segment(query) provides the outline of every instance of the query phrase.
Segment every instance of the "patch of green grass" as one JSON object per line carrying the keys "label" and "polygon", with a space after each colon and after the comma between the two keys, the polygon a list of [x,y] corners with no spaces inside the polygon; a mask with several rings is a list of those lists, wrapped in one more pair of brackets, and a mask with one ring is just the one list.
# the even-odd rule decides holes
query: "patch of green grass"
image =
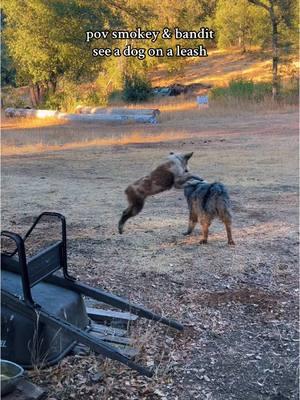
{"label": "patch of green grass", "polygon": [[269,97],[272,93],[272,87],[271,83],[263,82],[254,83],[252,80],[237,79],[230,81],[228,87],[217,87],[212,89],[210,93],[210,100],[224,100],[233,98],[243,100],[250,100],[258,102],[263,101],[267,97]]}
{"label": "patch of green grass", "polygon": [[297,77],[291,77],[293,78],[289,79],[283,87],[280,94],[280,99],[286,103],[291,105],[294,104],[299,104],[299,78]]}

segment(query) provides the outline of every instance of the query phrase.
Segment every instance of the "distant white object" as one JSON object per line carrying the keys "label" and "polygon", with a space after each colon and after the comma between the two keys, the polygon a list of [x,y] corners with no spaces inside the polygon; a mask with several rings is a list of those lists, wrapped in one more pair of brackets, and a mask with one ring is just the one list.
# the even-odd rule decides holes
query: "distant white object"
{"label": "distant white object", "polygon": [[209,106],[208,100],[208,96],[207,95],[205,96],[197,96],[197,104],[198,104],[200,108],[208,108]]}

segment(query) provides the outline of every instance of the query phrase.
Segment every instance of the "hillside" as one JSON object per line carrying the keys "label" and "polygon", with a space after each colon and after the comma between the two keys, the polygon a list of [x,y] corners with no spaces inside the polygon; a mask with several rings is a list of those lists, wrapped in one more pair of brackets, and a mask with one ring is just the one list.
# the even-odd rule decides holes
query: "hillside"
{"label": "hillside", "polygon": [[[229,50],[210,50],[207,58],[191,59],[186,61],[183,70],[171,75],[167,71],[165,66],[161,66],[150,74],[150,78],[153,86],[166,86],[174,83],[187,84],[197,83],[210,84],[214,86],[221,86],[225,85],[232,79],[239,77],[256,81],[271,81],[272,77],[272,62],[270,53],[259,50],[255,50],[243,53],[238,49],[233,49]],[[299,61],[297,55],[293,55],[282,57],[282,62],[280,66],[280,73],[283,78],[291,77],[298,74],[299,66]]]}
{"label": "hillside", "polygon": [[[272,78],[272,64],[271,55],[267,52],[263,52],[260,50],[254,50],[250,52],[244,53],[237,49],[229,50],[210,50],[208,58],[191,59],[187,59],[182,69],[173,73],[169,73],[166,65],[162,65],[158,66],[149,73],[149,78],[153,87],[165,87],[176,83],[186,85],[202,83],[213,87],[226,86],[230,80],[238,78],[250,79],[256,82],[266,81],[270,82]],[[13,106],[17,104],[30,105],[29,87],[21,87],[16,89],[4,88],[2,93],[4,107]],[[297,77],[299,73],[299,62],[297,54],[282,57],[279,72],[283,82]],[[169,105],[170,101],[174,103],[182,102],[182,99],[172,99],[169,97],[160,99],[152,99],[149,103],[158,103],[164,110],[164,105]],[[95,86],[93,83],[80,84],[80,92],[85,93]],[[124,104],[119,98],[114,104]]]}

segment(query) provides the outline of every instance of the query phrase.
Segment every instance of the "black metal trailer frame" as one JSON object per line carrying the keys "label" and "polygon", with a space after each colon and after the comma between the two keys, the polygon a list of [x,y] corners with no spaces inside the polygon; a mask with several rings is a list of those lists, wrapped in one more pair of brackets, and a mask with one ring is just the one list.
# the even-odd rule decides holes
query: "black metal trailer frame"
{"label": "black metal trailer frame", "polygon": [[[70,275],[68,271],[67,254],[67,242],[66,221],[65,217],[61,214],[53,212],[45,212],[40,214],[23,238],[19,235],[15,233],[7,231],[2,231],[0,235],[14,241],[16,245],[16,249],[12,253],[3,252],[1,255],[1,268],[21,275],[23,294],[23,300],[2,288],[1,291],[1,298],[2,304],[13,310],[22,314],[35,321],[38,313],[41,322],[62,330],[71,338],[78,342],[86,345],[94,351],[112,359],[122,363],[144,375],[151,377],[154,372],[136,363],[112,346],[64,320],[53,315],[42,308],[39,304],[35,303],[31,292],[31,288],[42,281],[48,282],[57,286],[63,287],[115,307],[123,311],[127,311],[138,316],[162,323],[181,331],[183,330],[183,326],[175,320],[168,319],[160,315],[156,314],[142,306],[134,304],[123,298],[98,288],[94,288],[79,281]],[[44,217],[53,217],[61,221],[61,240],[55,243],[28,259],[26,255],[25,244],[26,240],[37,225]],[[58,276],[55,272],[62,270],[63,276]],[[18,253],[18,258],[14,257]]]}

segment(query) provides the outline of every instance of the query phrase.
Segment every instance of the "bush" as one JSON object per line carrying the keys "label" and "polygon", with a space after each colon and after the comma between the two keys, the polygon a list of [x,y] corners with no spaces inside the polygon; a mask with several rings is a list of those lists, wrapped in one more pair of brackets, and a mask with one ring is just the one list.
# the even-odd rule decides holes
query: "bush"
{"label": "bush", "polygon": [[30,107],[31,103],[29,94],[29,90],[22,90],[25,88],[17,88],[9,86],[7,86],[2,88],[1,98],[2,102],[2,105],[4,108],[9,107],[21,108]]}
{"label": "bush", "polygon": [[254,86],[253,99],[258,102],[263,101],[266,97],[270,97],[272,94],[272,84],[267,82],[259,82],[261,83],[256,83]]}
{"label": "bush", "polygon": [[60,87],[56,93],[48,95],[43,106],[48,109],[54,109],[67,112],[71,112],[75,110],[76,106],[80,105],[89,106],[97,106],[106,104],[106,100],[101,98],[98,93],[94,88],[83,89],[78,85],[72,82],[62,81]]}
{"label": "bush", "polygon": [[272,87],[271,83],[267,83],[263,82],[255,83],[251,80],[237,79],[229,82],[228,87],[223,88],[219,87],[212,89],[210,93],[210,98],[213,100],[218,100],[234,98],[241,100],[250,100],[258,102],[262,101],[268,96],[272,95]]}
{"label": "bush", "polygon": [[78,85],[72,82],[65,80],[59,81],[59,86],[56,92],[48,94],[44,104],[45,108],[49,109],[53,109],[66,112],[73,111],[80,102],[80,94]]}
{"label": "bush", "polygon": [[113,90],[108,96],[108,103],[112,105],[114,104],[112,103],[120,104],[124,100],[123,91],[121,90]]}
{"label": "bush", "polygon": [[125,76],[124,83],[123,93],[123,97],[125,101],[134,102],[146,101],[147,100],[151,97],[151,85],[149,81],[145,78],[139,75],[135,75],[131,76]]}
{"label": "bush", "polygon": [[107,59],[104,64],[102,69],[98,76],[98,77],[95,83],[98,91],[103,99],[109,99],[111,95],[115,92],[122,92],[123,86],[123,75],[122,64],[118,58],[112,57]]}
{"label": "bush", "polygon": [[239,80],[231,80],[229,84],[228,91],[229,89],[229,95],[238,98],[250,100],[253,96],[254,90],[254,85],[253,81]]}
{"label": "bush", "polygon": [[280,95],[280,100],[286,103],[287,104],[295,105],[299,104],[299,77],[295,77],[288,80],[283,87],[281,92]]}
{"label": "bush", "polygon": [[82,96],[81,97],[80,101],[82,105],[89,106],[95,106],[106,105],[107,103],[106,96],[105,98],[101,98],[96,89],[90,89]]}

